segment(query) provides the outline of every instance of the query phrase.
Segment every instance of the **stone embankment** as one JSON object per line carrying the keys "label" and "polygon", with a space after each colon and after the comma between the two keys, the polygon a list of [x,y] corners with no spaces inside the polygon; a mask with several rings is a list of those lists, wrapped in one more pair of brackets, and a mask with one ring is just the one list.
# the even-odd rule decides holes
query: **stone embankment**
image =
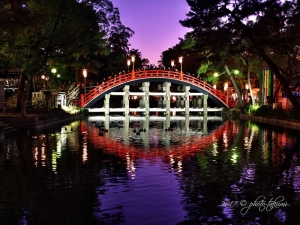
{"label": "stone embankment", "polygon": [[264,123],[276,126],[279,126],[291,129],[295,129],[300,130],[300,121],[294,120],[283,119],[273,118],[269,118],[256,116],[252,116],[247,114],[241,114],[239,115],[240,119],[249,120],[257,122]]}
{"label": "stone embankment", "polygon": [[59,112],[55,112],[57,113],[51,113],[35,114],[23,116],[20,114],[5,114],[0,115],[0,120],[2,123],[2,128],[4,123],[5,124],[6,124],[14,127],[18,129],[38,130],[58,125],[69,122],[73,120],[79,119],[84,117],[84,113],[70,114]]}

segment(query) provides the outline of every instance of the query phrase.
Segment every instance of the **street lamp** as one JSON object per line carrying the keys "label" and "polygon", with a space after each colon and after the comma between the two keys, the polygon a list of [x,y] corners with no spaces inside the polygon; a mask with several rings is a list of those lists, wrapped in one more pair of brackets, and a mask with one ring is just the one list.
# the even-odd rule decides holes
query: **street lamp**
{"label": "street lamp", "polygon": [[233,71],[235,75],[239,74],[239,70],[236,69]]}
{"label": "street lamp", "polygon": [[183,56],[180,56],[179,58],[179,62],[181,66],[180,73],[180,79],[184,78],[183,77],[182,72],[182,68]]}
{"label": "street lamp", "polygon": [[131,63],[130,59],[127,59],[128,72],[129,72],[129,68]]}
{"label": "street lamp", "polygon": [[224,92],[227,91],[228,87],[228,83],[226,81],[224,84]]}
{"label": "street lamp", "polygon": [[182,68],[183,56],[180,56],[179,58],[179,62],[181,65],[181,71],[182,73]]}
{"label": "street lamp", "polygon": [[227,92],[228,87],[228,83],[226,81],[224,84],[224,92],[226,95],[226,102],[228,105],[228,90]]}
{"label": "street lamp", "polygon": [[57,71],[54,67],[51,71],[54,75]]}
{"label": "street lamp", "polygon": [[133,64],[133,72],[134,70],[134,64],[136,55],[135,57],[134,53],[131,57],[131,60]]}
{"label": "street lamp", "polygon": [[45,80],[44,86],[45,84],[45,90],[48,89],[48,83],[49,77],[44,75],[44,74],[41,75],[41,79]]}
{"label": "street lamp", "polygon": [[83,70],[82,68],[84,80],[84,100],[86,103],[86,81],[87,73],[87,69],[84,68]]}
{"label": "street lamp", "polygon": [[132,75],[132,79],[136,78],[135,77],[134,66],[135,59],[135,55],[134,54],[131,56],[131,60],[133,64]]}
{"label": "street lamp", "polygon": [[171,60],[171,69],[174,70],[175,60]]}

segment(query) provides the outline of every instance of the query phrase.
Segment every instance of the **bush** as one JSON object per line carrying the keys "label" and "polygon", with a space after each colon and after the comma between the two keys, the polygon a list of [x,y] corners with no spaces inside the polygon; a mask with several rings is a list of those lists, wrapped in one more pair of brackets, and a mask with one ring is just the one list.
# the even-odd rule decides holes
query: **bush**
{"label": "bush", "polygon": [[287,113],[287,115],[290,119],[299,120],[300,120],[300,113],[293,108],[292,109],[288,109],[286,115]]}
{"label": "bush", "polygon": [[270,106],[266,105],[263,105],[256,110],[252,112],[252,115],[256,116],[267,117],[271,115],[272,114],[272,110],[273,110]]}
{"label": "bush", "polygon": [[282,108],[277,108],[273,109],[271,106],[265,105],[263,105],[256,109],[254,108],[256,107],[249,107],[247,113],[254,116],[269,117],[271,117],[281,119],[289,119],[300,120],[300,113],[294,109],[291,109],[285,110]]}
{"label": "bush", "polygon": [[272,109],[271,112],[271,116],[278,118],[283,118],[287,116],[286,113],[286,111],[284,109],[280,108],[274,108],[276,109]]}

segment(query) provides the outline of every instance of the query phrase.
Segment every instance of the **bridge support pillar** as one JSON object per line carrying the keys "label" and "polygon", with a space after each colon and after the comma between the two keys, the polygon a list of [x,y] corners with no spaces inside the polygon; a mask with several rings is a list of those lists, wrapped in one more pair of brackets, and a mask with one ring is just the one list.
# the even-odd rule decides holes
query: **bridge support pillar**
{"label": "bridge support pillar", "polygon": [[203,98],[203,111],[204,117],[207,116],[207,103],[208,95],[204,95]]}
{"label": "bridge support pillar", "polygon": [[204,114],[203,119],[203,134],[207,134],[208,133],[207,128],[207,114]]}
{"label": "bridge support pillar", "polygon": [[170,89],[171,83],[169,82],[165,82],[163,85],[163,90],[164,90],[166,95],[165,96],[165,103],[166,111],[166,115],[170,115],[170,94],[171,96]]}
{"label": "bridge support pillar", "polygon": [[190,123],[189,119],[189,115],[187,113],[185,116],[185,130],[188,131],[189,131],[189,121]]}
{"label": "bridge support pillar", "polygon": [[109,105],[110,98],[110,94],[106,94],[105,96],[104,105],[105,111],[105,115],[109,115],[110,103]]}
{"label": "bridge support pillar", "polygon": [[190,105],[189,98],[189,94],[190,86],[184,86],[185,96],[185,115],[189,115],[189,109]]}
{"label": "bridge support pillar", "polygon": [[125,115],[124,126],[124,132],[123,130],[124,134],[124,142],[127,147],[130,143],[129,140],[129,126],[130,120],[129,115]]}
{"label": "bridge support pillar", "polygon": [[[196,103],[196,107],[200,109],[202,108],[202,102],[203,96],[197,96]],[[201,112],[198,112],[198,115],[201,115]]]}
{"label": "bridge support pillar", "polygon": [[149,101],[149,92],[150,82],[143,82],[142,86],[142,90],[146,93],[145,94],[142,98],[142,102],[143,100],[142,104],[145,109],[145,113],[143,114],[148,115],[149,115],[150,109],[149,111],[150,106]]}
{"label": "bridge support pillar", "polygon": [[123,90],[125,93],[123,97],[123,106],[125,109],[125,116],[130,114],[129,109],[129,91],[130,87],[129,85],[125,85],[125,88],[124,86]]}

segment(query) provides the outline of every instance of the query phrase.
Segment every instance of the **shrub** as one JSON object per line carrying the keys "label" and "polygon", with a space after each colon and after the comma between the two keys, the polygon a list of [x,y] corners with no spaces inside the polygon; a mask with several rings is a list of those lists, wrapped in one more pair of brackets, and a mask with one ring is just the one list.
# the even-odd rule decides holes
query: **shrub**
{"label": "shrub", "polygon": [[300,113],[293,108],[287,110],[287,115],[290,119],[299,120],[300,120]]}
{"label": "shrub", "polygon": [[252,115],[257,116],[267,117],[271,115],[272,111],[272,108],[270,106],[266,105],[263,105],[259,107],[259,108],[252,112]]}
{"label": "shrub", "polygon": [[287,112],[283,109],[281,108],[276,108],[272,110],[271,111],[271,116],[278,118],[283,118],[287,116],[286,113]]}

